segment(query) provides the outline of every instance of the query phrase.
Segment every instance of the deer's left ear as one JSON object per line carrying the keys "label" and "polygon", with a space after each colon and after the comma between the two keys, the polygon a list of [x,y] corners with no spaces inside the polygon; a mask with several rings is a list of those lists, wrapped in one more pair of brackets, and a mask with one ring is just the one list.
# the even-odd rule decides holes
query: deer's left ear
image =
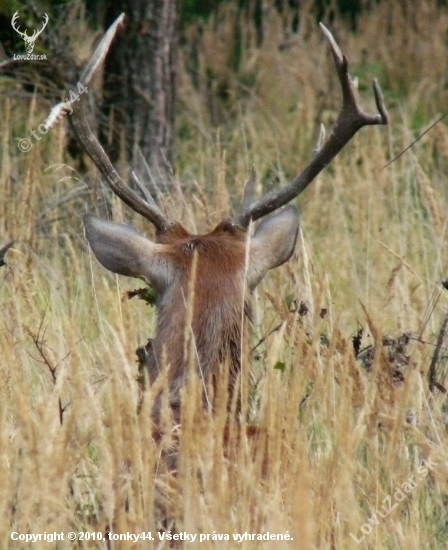
{"label": "deer's left ear", "polygon": [[254,289],[262,279],[268,270],[272,269],[281,265],[289,259],[294,251],[298,233],[299,225],[299,211],[295,206],[291,205],[281,211],[264,219],[257,228],[253,236],[250,240],[249,265],[248,266],[247,281],[250,289]]}

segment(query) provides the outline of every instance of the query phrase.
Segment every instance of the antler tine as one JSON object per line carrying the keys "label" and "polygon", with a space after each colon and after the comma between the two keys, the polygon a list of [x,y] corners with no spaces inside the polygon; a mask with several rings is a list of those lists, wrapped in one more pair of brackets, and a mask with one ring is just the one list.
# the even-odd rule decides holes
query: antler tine
{"label": "antler tine", "polygon": [[19,30],[21,26],[17,26],[17,21],[19,17],[19,13],[17,10],[14,14],[12,19],[11,22],[13,29],[23,38],[27,37],[28,39],[26,32],[23,32]]}
{"label": "antler tine", "polygon": [[256,167],[252,166],[249,176],[244,188],[243,199],[243,209],[249,207],[251,203],[255,200],[256,194],[256,173],[255,168]]}
{"label": "antler tine", "polygon": [[378,114],[369,114],[363,111],[358,104],[355,88],[348,72],[348,63],[347,59],[340,49],[331,33],[321,22],[321,28],[330,45],[342,91],[342,106],[337,120],[328,139],[315,154],[304,170],[285,187],[277,191],[271,191],[259,199],[248,205],[244,202],[242,210],[232,221],[236,225],[247,228],[251,220],[256,220],[268,214],[285,205],[298,196],[331,161],[352,138],[361,127],[368,125],[386,125],[388,121],[388,116],[380,87],[376,80],[373,81],[373,88]]}
{"label": "antler tine", "polygon": [[323,123],[320,124],[320,125],[318,138],[316,144],[313,154],[314,156],[318,154],[322,148],[326,138],[326,131],[325,127]]}
{"label": "antler tine", "polygon": [[41,29],[40,30],[36,29],[33,31],[33,35],[30,38],[34,40],[42,33],[46,26],[49,20],[48,15],[45,13],[43,17],[43,24]]}
{"label": "antler tine", "polygon": [[[79,105],[73,109],[70,119],[74,132],[82,147],[92,160],[114,193],[132,209],[140,214],[152,223],[160,234],[174,226],[174,223],[165,217],[153,200],[150,204],[143,199],[128,186],[124,182],[114,168],[109,158],[93,133],[89,125],[83,99]],[[80,82],[84,85],[89,83],[95,71],[104,59],[119,26],[123,20],[125,14],[121,14],[105,34],[80,78]]]}

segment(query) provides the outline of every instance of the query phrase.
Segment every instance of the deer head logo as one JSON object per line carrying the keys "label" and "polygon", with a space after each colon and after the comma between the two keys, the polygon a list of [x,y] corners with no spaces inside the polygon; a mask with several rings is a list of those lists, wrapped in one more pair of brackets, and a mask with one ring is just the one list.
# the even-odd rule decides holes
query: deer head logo
{"label": "deer head logo", "polygon": [[49,20],[49,16],[45,13],[43,17],[43,27],[39,30],[35,30],[31,36],[28,36],[26,29],[24,32],[20,31],[20,27],[16,24],[19,17],[19,13],[17,10],[12,17],[11,24],[14,30],[21,36],[25,43],[25,46],[27,53],[31,54],[33,51],[36,39],[42,32],[45,28]]}

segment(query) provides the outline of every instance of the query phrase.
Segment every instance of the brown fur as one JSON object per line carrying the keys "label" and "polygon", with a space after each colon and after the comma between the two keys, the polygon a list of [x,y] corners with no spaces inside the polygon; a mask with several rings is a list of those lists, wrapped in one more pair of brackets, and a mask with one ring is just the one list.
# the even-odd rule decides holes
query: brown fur
{"label": "brown fur", "polygon": [[[157,243],[152,242],[130,227],[89,216],[85,217],[86,235],[96,256],[105,267],[113,272],[129,276],[144,276],[155,290],[158,315],[156,334],[144,360],[150,384],[154,382],[163,367],[168,366],[169,401],[176,421],[180,420],[180,391],[185,382],[190,367],[194,367],[202,379],[206,403],[205,389],[211,382],[214,387],[222,365],[229,366],[228,386],[232,391],[241,368],[241,354],[242,328],[244,317],[250,317],[250,294],[269,269],[275,268],[288,260],[294,250],[298,229],[298,213],[296,207],[288,206],[284,210],[264,219],[250,239],[246,232],[228,221],[223,221],[210,233],[203,235],[190,234],[178,223],[157,236]],[[157,420],[161,400],[157,398],[154,413]],[[229,402],[234,395],[230,390]]]}
{"label": "brown fur", "polygon": [[250,317],[249,296],[244,287],[245,247],[245,233],[223,223],[210,233],[205,235],[184,235],[178,239],[180,231],[176,231],[176,238],[163,240],[168,243],[166,253],[177,268],[178,280],[157,302],[158,314],[157,330],[152,353],[147,362],[150,382],[154,381],[164,361],[169,364],[169,375],[170,399],[173,410],[178,409],[179,399],[179,392],[185,381],[187,359],[185,342],[188,304],[192,270],[195,254],[197,259],[193,289],[193,307],[191,327],[194,361],[202,378],[207,382],[217,371],[220,364],[230,364],[229,387],[233,388],[240,366],[243,311]]}

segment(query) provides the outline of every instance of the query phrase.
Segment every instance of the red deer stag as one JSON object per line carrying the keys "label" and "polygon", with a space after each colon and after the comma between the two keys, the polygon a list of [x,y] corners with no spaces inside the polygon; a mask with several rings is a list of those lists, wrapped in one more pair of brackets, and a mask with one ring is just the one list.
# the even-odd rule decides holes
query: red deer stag
{"label": "red deer stag", "polygon": [[[129,206],[153,224],[156,230],[155,243],[130,227],[88,215],[84,217],[87,238],[94,253],[101,264],[111,272],[131,277],[143,276],[155,290],[157,298],[158,322],[152,351],[147,363],[150,381],[154,380],[165,360],[169,365],[170,404],[175,418],[179,421],[180,390],[186,379],[188,370],[185,352],[185,334],[192,334],[198,371],[204,381],[213,381],[222,363],[230,364],[230,388],[240,372],[241,334],[244,315],[250,315],[249,296],[270,269],[280,266],[290,258],[294,250],[298,231],[298,209],[291,205],[279,210],[299,195],[351,139],[360,128],[367,125],[387,124],[388,118],[379,85],[374,80],[373,88],[378,114],[367,114],[359,107],[354,86],[348,72],[348,63],[330,32],[321,24],[322,31],[329,43],[342,90],[342,106],[339,116],[327,141],[319,145],[307,167],[287,185],[279,190],[272,190],[260,198],[254,197],[254,174],[250,177],[244,191],[243,206],[238,214],[221,222],[209,233],[202,235],[190,234],[180,223],[169,220],[147,192],[140,188],[144,199],[123,182],[91,130],[86,117],[83,101],[74,109],[71,120],[77,138],[115,194]],[[87,84],[96,68],[104,58],[118,26],[122,20],[122,15],[107,32],[80,79],[83,85]],[[194,276],[193,309],[189,320],[187,303],[192,272]],[[263,218],[251,237],[251,223]],[[187,322],[189,331],[183,330]]]}

